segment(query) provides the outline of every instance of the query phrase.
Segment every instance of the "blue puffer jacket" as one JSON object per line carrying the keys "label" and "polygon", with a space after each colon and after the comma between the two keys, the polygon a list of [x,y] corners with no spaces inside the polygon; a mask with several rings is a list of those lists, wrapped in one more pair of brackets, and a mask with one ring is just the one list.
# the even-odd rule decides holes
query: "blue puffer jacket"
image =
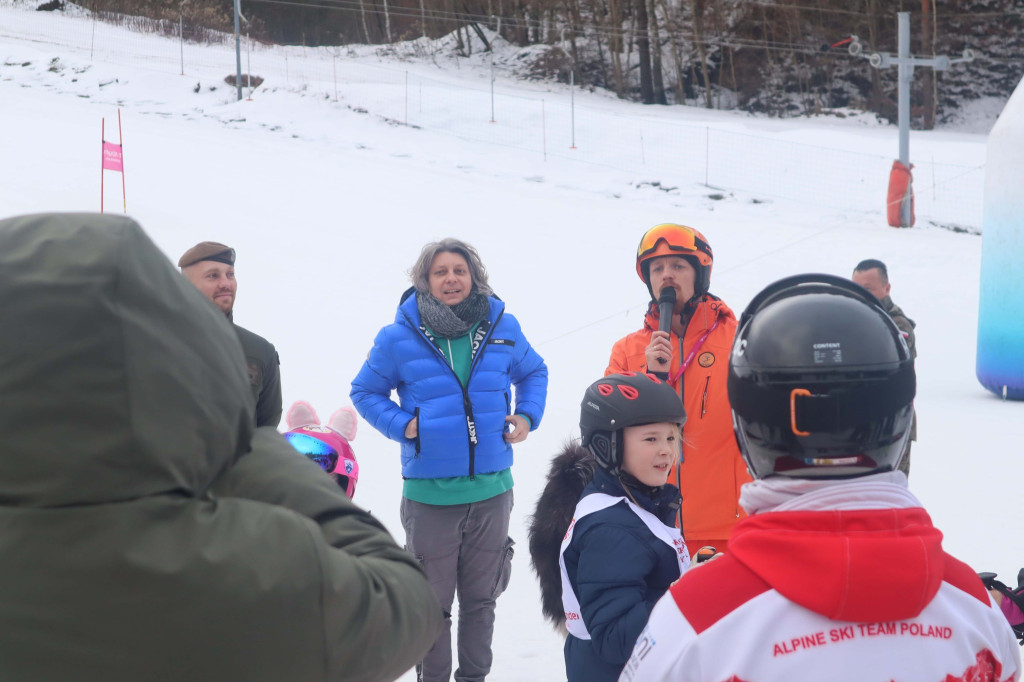
{"label": "blue puffer jacket", "polygon": [[[512,447],[502,438],[506,430],[505,417],[513,413],[525,415],[530,421],[532,430],[539,426],[545,407],[548,372],[542,357],[531,348],[514,317],[504,312],[504,303],[494,295],[490,299],[490,311],[472,343],[476,350],[467,387],[463,388],[444,356],[422,330],[413,288],[405,292],[394,323],[381,329],[365,363],[353,381],[350,395],[358,412],[381,433],[401,444],[402,471],[404,478],[442,478],[499,472],[513,465]],[[403,435],[411,419],[418,418],[418,437],[410,440]],[[393,389],[398,389],[398,404],[390,398]],[[516,386],[514,412],[511,388]]]}
{"label": "blue puffer jacket", "polygon": [[[583,620],[592,639],[584,640],[568,635],[564,649],[568,682],[612,682],[617,681],[656,602],[680,575],[676,551],[653,535],[641,519],[623,502],[583,517],[576,525],[572,540],[563,555],[567,574],[580,604]],[[679,492],[675,486],[666,483],[652,498],[633,486],[629,489],[640,506],[671,526],[680,503]],[[614,496],[624,496],[620,481],[599,468],[582,496],[598,492]]]}

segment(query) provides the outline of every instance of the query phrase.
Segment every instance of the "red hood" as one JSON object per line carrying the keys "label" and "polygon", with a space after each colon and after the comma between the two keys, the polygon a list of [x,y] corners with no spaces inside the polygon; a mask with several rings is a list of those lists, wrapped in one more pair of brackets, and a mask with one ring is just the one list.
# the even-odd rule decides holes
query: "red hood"
{"label": "red hood", "polygon": [[787,599],[831,619],[852,622],[882,622],[916,617],[936,594],[944,578],[945,556],[941,546],[942,535],[923,508],[885,510],[769,512],[748,517],[736,525],[729,540],[729,553]]}

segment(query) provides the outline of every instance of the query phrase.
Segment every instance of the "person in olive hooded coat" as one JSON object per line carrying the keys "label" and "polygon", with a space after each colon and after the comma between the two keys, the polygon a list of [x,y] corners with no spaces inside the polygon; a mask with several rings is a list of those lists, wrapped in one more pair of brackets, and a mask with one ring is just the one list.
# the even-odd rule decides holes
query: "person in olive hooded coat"
{"label": "person in olive hooded coat", "polygon": [[400,547],[371,515],[354,505],[314,463],[296,454],[274,428],[255,428],[253,401],[241,346],[228,321],[170,264],[133,220],[86,214],[48,214],[0,220],[0,680],[275,682],[393,680],[413,665],[431,647],[443,623],[440,607],[414,557]]}

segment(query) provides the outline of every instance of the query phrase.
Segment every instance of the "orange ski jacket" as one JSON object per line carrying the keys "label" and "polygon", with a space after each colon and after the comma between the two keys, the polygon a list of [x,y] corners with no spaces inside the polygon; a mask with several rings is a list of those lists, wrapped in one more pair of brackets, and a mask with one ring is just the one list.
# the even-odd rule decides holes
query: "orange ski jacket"
{"label": "orange ski jacket", "polygon": [[[729,356],[737,325],[735,314],[723,301],[708,293],[699,303],[688,324],[682,342],[673,332],[669,337],[674,349],[669,375],[672,386],[680,393],[688,418],[683,429],[683,461],[668,481],[679,485],[682,492],[681,527],[688,545],[704,540],[715,541],[727,539],[735,523],[745,515],[738,503],[740,487],[751,480],[736,443],[727,393],[727,373]],[[605,375],[627,371],[647,372],[645,350],[659,322],[657,303],[652,302],[646,314],[643,328],[617,341],[613,347]],[[679,367],[703,335],[712,328],[683,374],[677,378]],[[680,469],[682,482],[677,482]]]}

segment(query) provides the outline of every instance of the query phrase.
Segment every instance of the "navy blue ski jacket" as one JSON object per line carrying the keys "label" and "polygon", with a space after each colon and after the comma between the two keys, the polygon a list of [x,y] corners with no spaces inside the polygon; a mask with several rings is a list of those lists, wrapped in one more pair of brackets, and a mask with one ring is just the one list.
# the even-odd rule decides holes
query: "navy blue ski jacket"
{"label": "navy blue ski jacket", "polygon": [[[564,647],[567,682],[616,682],[655,604],[680,575],[676,551],[652,534],[645,523],[623,502],[584,517],[576,524],[572,540],[563,554],[568,577],[580,604],[583,621],[592,638],[588,641],[568,635]],[[651,497],[631,485],[630,490],[637,504],[671,527],[679,505],[679,490],[674,486],[666,483]],[[598,492],[614,496],[624,496],[622,484],[614,477],[598,467],[591,483],[584,490],[583,497]]]}
{"label": "navy blue ski jacket", "polygon": [[[465,388],[436,345],[429,339],[422,326],[413,288],[404,294],[393,323],[380,330],[366,361],[353,381],[350,395],[357,410],[375,429],[401,444],[402,475],[406,478],[442,478],[499,472],[513,465],[513,449],[503,438],[507,426],[504,418],[512,413],[526,415],[534,431],[539,425],[545,408],[548,372],[542,357],[529,345],[516,319],[504,311],[504,302],[491,295],[489,314],[474,333],[471,372]],[[418,418],[418,436],[408,440],[403,433],[411,419]],[[397,389],[398,403],[390,396]],[[512,386],[516,390],[513,410]]]}

